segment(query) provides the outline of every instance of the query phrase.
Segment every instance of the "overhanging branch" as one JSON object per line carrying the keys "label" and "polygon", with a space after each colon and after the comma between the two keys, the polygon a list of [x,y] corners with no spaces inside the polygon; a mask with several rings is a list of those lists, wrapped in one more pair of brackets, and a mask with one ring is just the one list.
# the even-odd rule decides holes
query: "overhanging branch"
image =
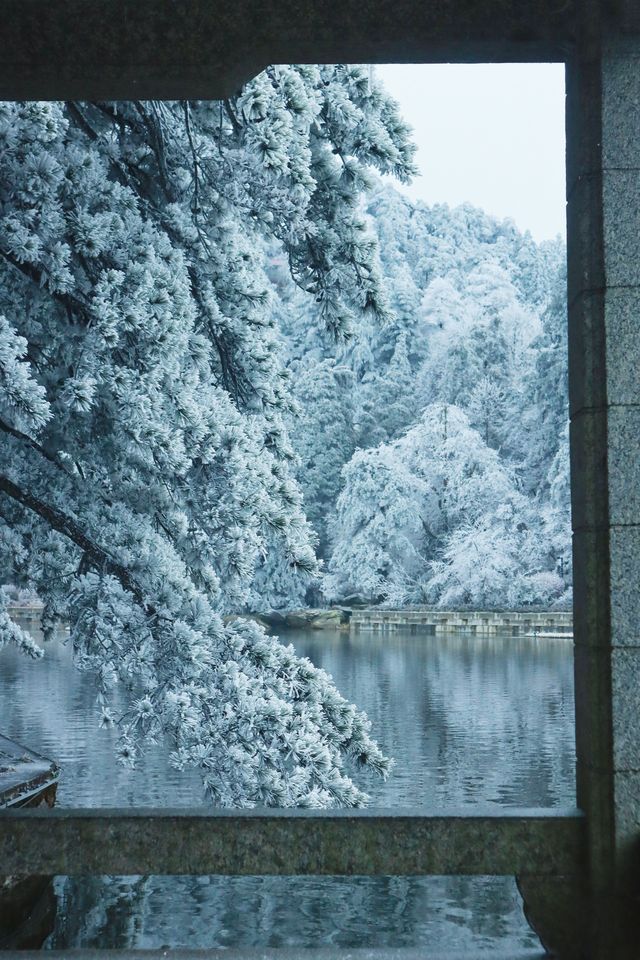
{"label": "overhanging branch", "polygon": [[148,614],[153,612],[145,600],[143,592],[127,568],[116,560],[102,547],[88,536],[77,521],[67,515],[62,511],[24,490],[3,474],[0,474],[0,491],[23,506],[35,513],[55,530],[69,539],[83,551],[92,566],[115,577],[127,591],[131,593]]}

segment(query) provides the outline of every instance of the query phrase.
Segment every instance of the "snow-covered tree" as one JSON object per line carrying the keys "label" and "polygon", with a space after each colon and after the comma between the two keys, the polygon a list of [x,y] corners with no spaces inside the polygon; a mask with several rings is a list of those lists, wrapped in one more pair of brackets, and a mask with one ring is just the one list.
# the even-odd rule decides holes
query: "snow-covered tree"
{"label": "snow-covered tree", "polygon": [[353,404],[351,398],[353,387],[353,375],[348,367],[336,365],[334,359],[328,359],[293,372],[294,396],[298,405],[296,414],[292,417],[290,430],[299,460],[298,477],[303,494],[307,518],[318,535],[320,556],[326,556],[328,541],[327,522],[340,490],[342,468],[356,450],[356,439]]}
{"label": "snow-covered tree", "polygon": [[[411,172],[411,148],[396,106],[360,67],[271,67],[225,102],[7,103],[0,105],[0,459],[0,549],[3,568],[13,582],[33,585],[44,602],[44,628],[60,617],[68,621],[78,664],[95,673],[106,724],[112,721],[108,692],[118,680],[132,690],[131,708],[119,719],[121,760],[132,764],[145,738],[169,737],[174,764],[200,766],[209,798],[220,804],[320,805],[359,804],[364,798],[347,773],[351,761],[385,773],[387,762],[369,736],[367,719],[340,697],[327,676],[250,622],[222,617],[295,588],[316,573],[313,538],[292,472],[294,456],[283,422],[291,407],[263,262],[270,244],[280,243],[296,284],[314,300],[321,322],[334,336],[345,337],[362,310],[384,319],[387,308],[373,237],[358,207],[370,167],[406,178]],[[3,618],[1,638],[27,643]]]}
{"label": "snow-covered tree", "polygon": [[556,580],[540,579],[538,575],[548,571],[545,542],[533,525],[531,504],[518,489],[516,474],[483,440],[460,408],[445,403],[428,406],[417,424],[395,442],[357,453],[343,471],[344,483],[332,525],[334,547],[326,580],[326,593],[335,598],[355,593],[369,600],[384,600],[396,604],[421,602],[489,606],[547,601],[562,592]]}
{"label": "snow-covered tree", "polygon": [[[331,418],[332,470],[345,469],[340,479],[323,476],[321,486],[332,493],[319,501],[312,488],[320,488],[303,467],[299,478],[308,491],[307,511],[314,512],[314,525],[334,534],[330,572],[325,582],[331,598],[359,593],[370,600],[440,599],[452,584],[464,580],[462,553],[450,553],[446,537],[437,538],[437,550],[427,549],[417,517],[419,514],[402,469],[393,465],[399,453],[390,443],[412,432],[428,408],[463,411],[474,430],[474,445],[494,448],[515,503],[509,531],[501,530],[505,518],[490,511],[481,518],[460,518],[456,543],[470,546],[493,529],[495,569],[510,570],[510,582],[496,574],[496,589],[491,592],[477,581],[470,594],[477,602],[497,603],[517,594],[523,603],[555,601],[558,586],[557,566],[569,581],[568,499],[551,504],[551,476],[567,473],[567,447],[561,441],[566,421],[566,297],[563,270],[564,249],[560,241],[538,245],[509,221],[500,222],[467,205],[451,210],[444,205],[429,208],[376,183],[368,193],[364,211],[378,239],[379,262],[387,283],[389,312],[377,323],[364,316],[352,325],[352,337],[343,344],[327,341],[311,309],[292,290],[281,267],[275,279],[279,293],[277,322],[287,346],[293,380],[301,376],[302,412],[292,433],[294,448],[308,464],[322,461],[307,456],[309,450],[326,451],[326,427],[316,414],[316,403],[325,410],[324,424]],[[309,390],[313,370],[324,365],[352,373],[348,390],[330,390],[330,408],[321,385]],[[383,506],[397,484],[418,512],[412,519],[383,508],[376,516],[376,497]],[[339,533],[347,497],[363,525]],[[529,541],[538,544],[536,556],[529,555]],[[436,575],[440,578],[430,591],[425,585]],[[423,564],[442,563],[430,573]],[[351,462],[348,461],[349,446],[357,449]]]}
{"label": "snow-covered tree", "polygon": [[468,411],[471,425],[475,427],[481,435],[488,446],[499,446],[502,437],[505,414],[505,398],[501,388],[497,385],[495,380],[487,376],[483,376],[476,383],[471,391],[469,398]]}
{"label": "snow-covered tree", "polygon": [[397,337],[390,359],[362,377],[358,389],[354,391],[358,439],[358,446],[367,447],[396,438],[413,422],[416,416],[415,397],[415,375],[410,358],[410,350],[407,333],[402,331]]}
{"label": "snow-covered tree", "polygon": [[356,453],[343,472],[344,487],[338,499],[336,514],[332,521],[333,550],[324,589],[330,598],[337,599],[356,594],[369,601],[384,600],[388,594],[388,583],[401,571],[418,582],[425,573],[425,560],[422,545],[424,534],[421,508],[430,493],[421,478],[408,469],[401,455],[402,440]]}
{"label": "snow-covered tree", "polygon": [[497,510],[472,522],[464,523],[452,532],[439,559],[432,563],[429,584],[430,595],[440,606],[451,608],[470,605],[482,608],[504,607],[508,609],[531,603],[552,603],[561,597],[564,588],[560,576],[546,567],[544,550],[538,530],[527,525],[522,518],[522,513],[514,511],[512,504],[506,503]]}
{"label": "snow-covered tree", "polygon": [[[526,402],[523,418],[527,444],[523,454],[525,468],[524,475],[527,487],[534,494],[539,492],[548,493],[550,485],[548,474],[565,436],[568,423],[568,393],[566,295],[566,264],[554,275],[549,302],[541,316],[542,331],[532,344],[533,360],[526,377]],[[568,445],[563,449],[568,463]]]}

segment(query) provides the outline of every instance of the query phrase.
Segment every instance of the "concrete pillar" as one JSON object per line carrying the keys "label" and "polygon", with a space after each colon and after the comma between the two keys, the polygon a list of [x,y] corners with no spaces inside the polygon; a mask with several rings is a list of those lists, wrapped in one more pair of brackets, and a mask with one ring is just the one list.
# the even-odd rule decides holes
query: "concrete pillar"
{"label": "concrete pillar", "polygon": [[618,23],[615,37],[607,37],[607,28],[590,23],[591,37],[584,37],[578,56],[567,65],[567,189],[571,451],[575,587],[574,609],[578,803],[588,815],[588,907],[580,921],[587,932],[585,954],[592,960],[636,960],[640,953],[640,246],[640,37]]}

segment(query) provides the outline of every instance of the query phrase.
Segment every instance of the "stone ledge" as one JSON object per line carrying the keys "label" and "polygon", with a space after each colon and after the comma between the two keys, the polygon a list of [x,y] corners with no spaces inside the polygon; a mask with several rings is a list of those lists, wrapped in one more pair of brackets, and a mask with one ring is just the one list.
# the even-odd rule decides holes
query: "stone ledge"
{"label": "stone ledge", "polygon": [[[415,948],[367,948],[359,949],[323,948],[221,949],[199,950],[180,949],[142,950],[129,949],[119,950],[104,949],[52,950],[46,952],[46,960],[551,960],[545,950],[490,951],[455,953],[434,953],[426,946]],[[42,951],[2,951],[2,960],[43,960]]]}
{"label": "stone ledge", "polygon": [[201,809],[159,809],[15,811],[0,812],[0,860],[4,871],[18,876],[33,873],[68,875],[312,875],[371,876],[563,874],[577,874],[584,868],[585,821],[578,809],[489,810],[433,815],[421,810],[366,809],[353,811],[313,810],[207,810]]}

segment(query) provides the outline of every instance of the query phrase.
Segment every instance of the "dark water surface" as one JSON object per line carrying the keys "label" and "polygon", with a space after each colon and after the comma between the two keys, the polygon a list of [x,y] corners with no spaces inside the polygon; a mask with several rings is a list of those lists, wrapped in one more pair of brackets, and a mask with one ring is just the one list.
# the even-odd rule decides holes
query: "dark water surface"
{"label": "dark water surface", "polygon": [[[368,713],[377,739],[397,763],[387,783],[368,780],[366,786],[376,807],[423,807],[438,813],[453,807],[556,806],[575,803],[572,646],[565,641],[466,637],[457,633],[442,637],[401,634],[352,636],[327,632],[290,631],[283,638],[332,674],[340,690]],[[345,947],[425,945],[434,950],[492,952],[499,939],[502,950],[538,946],[525,921],[513,878],[350,878],[98,877],[55,881],[59,904],[56,926],[48,942],[48,947],[255,947],[336,945]],[[8,648],[0,652],[0,731],[59,762],[63,769],[57,803],[66,806],[192,806],[202,803],[198,778],[168,768],[162,746],[150,749],[135,773],[119,767],[113,756],[114,734],[97,728],[94,692],[89,678],[74,671],[68,647],[60,639],[47,646],[46,658],[34,664]]]}

